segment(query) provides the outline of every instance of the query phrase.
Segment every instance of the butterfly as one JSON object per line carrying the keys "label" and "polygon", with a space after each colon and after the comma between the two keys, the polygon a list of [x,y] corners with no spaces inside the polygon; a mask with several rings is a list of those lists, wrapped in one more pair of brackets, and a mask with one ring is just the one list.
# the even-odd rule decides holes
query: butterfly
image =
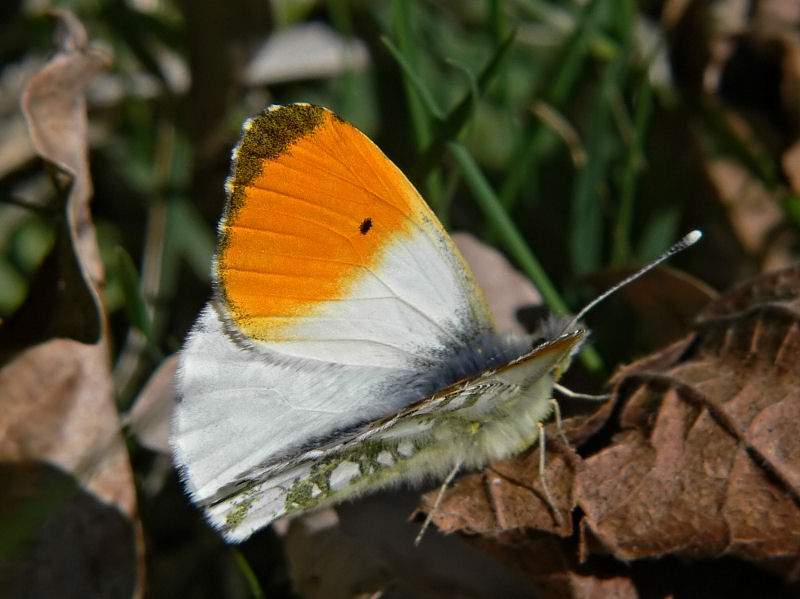
{"label": "butterfly", "polygon": [[404,175],[364,134],[327,109],[309,104],[272,106],[244,124],[242,138],[233,151],[225,211],[219,224],[217,252],[212,267],[213,295],[200,314],[181,351],[177,382],[179,397],[170,434],[174,458],[191,498],[228,541],[239,542],[279,517],[311,510],[395,485],[441,479],[458,468],[478,468],[495,459],[521,452],[537,441],[540,423],[551,415],[553,387],[587,337],[576,319],[552,319],[539,333],[529,336],[497,333],[484,298],[470,270],[435,215]]}

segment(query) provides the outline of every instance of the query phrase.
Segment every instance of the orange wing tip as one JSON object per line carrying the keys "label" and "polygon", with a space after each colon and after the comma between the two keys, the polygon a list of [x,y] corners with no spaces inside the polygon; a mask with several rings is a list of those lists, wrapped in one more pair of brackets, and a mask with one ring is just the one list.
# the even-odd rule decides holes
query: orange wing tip
{"label": "orange wing tip", "polygon": [[[305,103],[298,103],[289,105],[271,105],[258,115],[247,119],[242,126],[242,137],[231,153],[232,161],[231,172],[225,183],[225,189],[228,199],[226,211],[218,226],[219,236],[218,259],[214,268],[220,281],[225,280],[221,270],[225,268],[223,255],[231,242],[229,226],[236,218],[236,213],[246,204],[246,188],[262,174],[269,163],[279,160],[296,143],[311,134],[331,118],[337,118],[329,109]],[[226,304],[235,312],[232,301],[227,297]]]}

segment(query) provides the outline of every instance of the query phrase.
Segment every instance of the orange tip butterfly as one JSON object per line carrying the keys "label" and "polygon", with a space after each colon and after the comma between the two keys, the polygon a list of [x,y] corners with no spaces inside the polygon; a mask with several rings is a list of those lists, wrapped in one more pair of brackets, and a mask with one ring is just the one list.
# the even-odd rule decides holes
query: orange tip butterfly
{"label": "orange tip butterfly", "polygon": [[[179,396],[172,427],[173,456],[192,499],[229,541],[239,542],[277,518],[310,510],[400,483],[444,478],[456,465],[477,469],[493,459],[519,453],[538,439],[539,424],[550,415],[553,387],[587,336],[577,321],[596,301],[574,318],[553,319],[539,335],[522,336],[497,333],[482,294],[464,260],[424,200],[400,171],[365,135],[327,109],[307,104],[273,106],[245,123],[243,136],[232,154],[232,172],[226,184],[228,202],[219,226],[219,244],[212,268],[213,294],[184,343],[177,377]],[[699,238],[696,230],[638,275]]]}

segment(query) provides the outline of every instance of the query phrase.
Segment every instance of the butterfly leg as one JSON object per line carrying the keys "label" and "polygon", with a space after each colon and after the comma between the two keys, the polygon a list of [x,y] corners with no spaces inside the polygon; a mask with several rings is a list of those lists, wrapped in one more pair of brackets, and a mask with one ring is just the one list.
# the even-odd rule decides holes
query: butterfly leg
{"label": "butterfly leg", "polygon": [[[563,527],[564,523],[559,510],[554,501],[550,492],[546,476],[546,444],[545,429],[543,423],[538,422],[539,434],[539,448],[540,452],[539,463],[539,477],[543,492],[546,502],[554,517],[559,528]],[[559,419],[558,413],[556,413]]]}
{"label": "butterfly leg", "polygon": [[[611,398],[610,394],[597,395],[578,393],[556,383],[553,389],[569,399],[578,399],[592,401],[605,401]],[[571,449],[571,445],[568,440],[563,430],[560,408],[556,399],[553,398],[549,400],[553,405],[558,434],[567,447]]]}
{"label": "butterfly leg", "polygon": [[463,464],[463,460],[459,460],[443,482],[440,488],[432,508],[429,510],[425,520],[419,532],[414,541],[414,545],[418,546],[431,523],[433,516],[438,509],[444,496],[444,494],[454,479],[459,470]]}
{"label": "butterfly leg", "polygon": [[598,395],[592,394],[586,394],[572,391],[568,388],[556,383],[553,388],[561,394],[570,399],[579,399],[591,401],[605,401],[611,398],[611,394],[602,394]]}
{"label": "butterfly leg", "polygon": [[572,449],[571,445],[569,441],[564,432],[563,428],[561,415],[559,403],[556,399],[552,398],[549,401],[553,404],[554,410],[554,416],[556,424],[558,434],[562,440],[565,444],[567,448]]}

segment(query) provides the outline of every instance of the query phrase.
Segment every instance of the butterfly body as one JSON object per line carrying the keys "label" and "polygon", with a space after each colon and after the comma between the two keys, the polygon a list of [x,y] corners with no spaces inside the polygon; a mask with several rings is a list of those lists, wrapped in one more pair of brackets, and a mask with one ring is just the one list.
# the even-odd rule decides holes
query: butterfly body
{"label": "butterfly body", "polygon": [[584,332],[573,325],[540,339],[497,334],[482,295],[464,261],[434,215],[404,176],[364,135],[325,109],[308,105],[274,106],[249,122],[233,157],[226,212],[220,224],[220,243],[213,268],[214,294],[183,346],[178,382],[181,395],[173,425],[173,452],[192,497],[229,540],[238,541],[278,517],[319,507],[395,484],[442,478],[458,463],[470,469],[525,449],[537,439],[538,424],[549,415],[551,388],[583,340]]}

